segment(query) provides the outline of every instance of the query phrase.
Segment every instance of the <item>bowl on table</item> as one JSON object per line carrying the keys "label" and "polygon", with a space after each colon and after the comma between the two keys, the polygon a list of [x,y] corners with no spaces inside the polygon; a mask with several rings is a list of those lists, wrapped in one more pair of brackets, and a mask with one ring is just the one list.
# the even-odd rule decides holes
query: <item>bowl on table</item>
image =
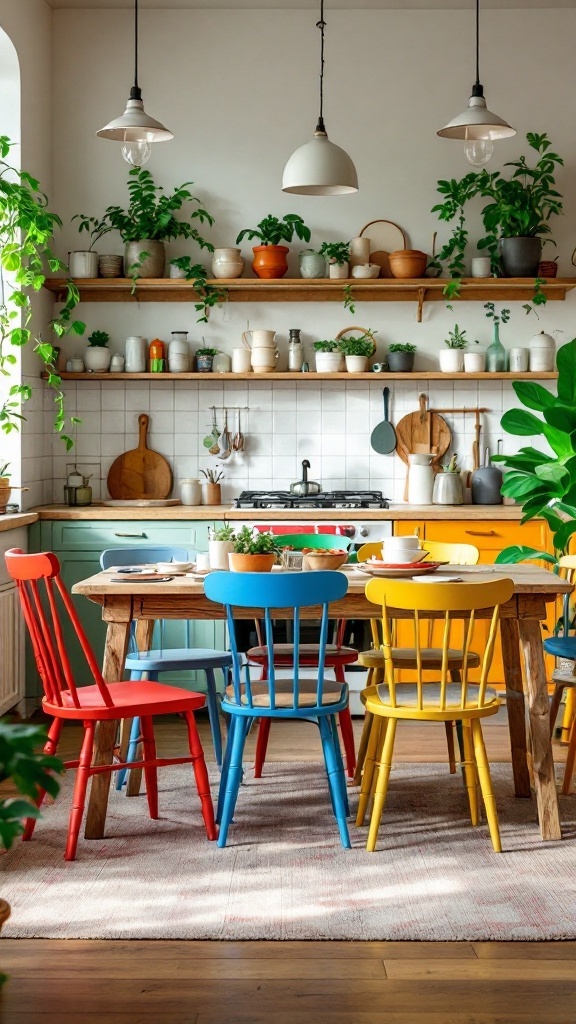
{"label": "bowl on table", "polygon": [[348,555],[348,551],[342,551],[332,552],[324,550],[316,550],[312,552],[304,552],[303,565],[303,570],[335,570],[341,567],[347,561]]}
{"label": "bowl on table", "polygon": [[189,571],[193,568],[193,563],[190,562],[173,561],[169,562],[157,562],[157,568],[160,573],[185,573]]}

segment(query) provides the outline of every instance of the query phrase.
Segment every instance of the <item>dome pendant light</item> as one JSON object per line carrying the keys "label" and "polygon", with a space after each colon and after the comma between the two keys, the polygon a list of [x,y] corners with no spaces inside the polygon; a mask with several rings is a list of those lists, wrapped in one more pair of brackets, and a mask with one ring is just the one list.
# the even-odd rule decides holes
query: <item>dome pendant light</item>
{"label": "dome pendant light", "polygon": [[344,150],[328,140],[323,118],[324,35],[325,26],[324,15],[324,0],[321,0],[320,19],[316,26],[321,30],[319,113],[318,121],[312,140],[297,149],[289,159],[284,168],[282,184],[282,190],[289,193],[309,195],[341,195],[358,191],[358,180],[354,163]]}
{"label": "dome pendant light", "polygon": [[129,164],[140,167],[150,159],[152,143],[168,141],[174,137],[172,132],[167,129],[158,121],[146,114],[143,104],[141,91],[138,85],[138,0],[134,0],[135,21],[134,26],[134,56],[135,62],[134,81],[124,113],[96,133],[100,137],[122,143],[122,155]]}
{"label": "dome pendant light", "polygon": [[515,135],[517,131],[504,120],[487,109],[482,86],[479,79],[479,12],[480,0],[476,0],[476,79],[466,111],[454,118],[436,134],[441,137],[464,140],[464,154],[467,161],[474,166],[484,166],[490,159],[493,152],[493,141]]}

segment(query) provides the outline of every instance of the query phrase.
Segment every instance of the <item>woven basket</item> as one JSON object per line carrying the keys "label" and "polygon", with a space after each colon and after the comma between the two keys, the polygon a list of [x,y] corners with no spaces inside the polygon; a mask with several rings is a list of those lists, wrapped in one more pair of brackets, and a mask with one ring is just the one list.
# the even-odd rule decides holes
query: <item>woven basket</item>
{"label": "woven basket", "polygon": [[116,255],[100,255],[98,259],[98,272],[100,277],[105,278],[114,278],[123,276],[123,257]]}
{"label": "woven basket", "polygon": [[357,326],[353,326],[342,330],[335,336],[335,340],[339,341],[341,339],[346,335],[352,332],[360,332],[361,335],[367,335],[372,341],[372,350],[368,358],[371,358],[374,354],[376,350],[376,342],[371,331],[362,327]]}

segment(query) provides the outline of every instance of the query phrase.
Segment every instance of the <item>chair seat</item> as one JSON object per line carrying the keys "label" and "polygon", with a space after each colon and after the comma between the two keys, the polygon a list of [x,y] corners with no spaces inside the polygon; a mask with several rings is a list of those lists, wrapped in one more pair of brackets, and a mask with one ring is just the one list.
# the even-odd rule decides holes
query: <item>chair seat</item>
{"label": "chair seat", "polygon": [[41,704],[46,712],[60,718],[87,720],[114,720],[123,718],[159,714],[180,713],[186,711],[195,711],[205,706],[205,695],[188,691],[174,686],[152,681],[110,683],[109,688],[114,702],[114,707],[107,707],[104,703],[97,685],[79,686],[77,691],[80,708],[75,708],[69,691],[62,691],[62,707],[44,698]]}
{"label": "chair seat", "polygon": [[223,668],[232,666],[232,657],[229,652],[195,648],[183,648],[179,649],[151,650],[128,656],[125,665],[127,671],[159,671],[212,668]]}
{"label": "chair seat", "polygon": [[576,637],[558,637],[547,638],[543,643],[544,650],[548,653],[557,657],[564,657],[572,660],[576,660]]}
{"label": "chair seat", "polygon": [[[395,664],[403,669],[417,669],[415,648],[392,648],[392,657]],[[383,651],[378,649],[372,649],[359,653],[358,658],[359,664],[369,668],[384,668],[384,658]],[[421,648],[421,658],[423,666],[429,669],[440,669],[442,664],[442,650],[438,648]],[[461,669],[463,662],[463,651],[458,649],[448,649],[448,670],[454,670]],[[477,668],[480,663],[480,656],[470,651],[468,658],[468,668]]]}
{"label": "chair seat", "polygon": [[[349,664],[357,661],[358,653],[355,649],[328,644],[326,648],[325,664],[326,668]],[[279,667],[290,667],[293,663],[293,644],[274,644],[273,648],[274,654],[274,666]],[[318,663],[319,644],[301,644],[299,648],[299,665],[306,667],[315,667]],[[247,653],[248,660],[259,664],[268,663],[268,651],[266,646],[251,648]]]}
{"label": "chair seat", "polygon": [[[417,687],[415,683],[398,683],[396,687],[396,706],[413,709],[417,709],[418,701]],[[424,694],[425,700],[424,706],[425,710],[440,711],[441,686],[436,683],[425,684]],[[462,708],[461,696],[462,691],[460,682],[446,685],[446,710]],[[474,709],[478,707],[479,686],[468,685],[465,709]],[[392,706],[389,689],[387,683],[380,683],[374,688],[381,702],[388,706]],[[486,689],[483,707],[498,701],[497,692]]]}
{"label": "chair seat", "polygon": [[[282,680],[276,680],[275,687],[275,707],[280,708],[293,708],[293,680]],[[299,696],[298,707],[301,708],[317,706],[316,691],[316,680],[302,679],[299,683]],[[336,681],[324,680],[322,699],[322,706],[338,703],[342,698],[345,687]],[[252,702],[255,707],[270,708],[269,685],[267,681],[256,681],[251,684],[252,696]],[[234,688],[231,684],[226,690],[226,700],[230,703],[236,704]],[[241,699],[243,705],[248,706],[245,690],[245,684],[242,684]]]}

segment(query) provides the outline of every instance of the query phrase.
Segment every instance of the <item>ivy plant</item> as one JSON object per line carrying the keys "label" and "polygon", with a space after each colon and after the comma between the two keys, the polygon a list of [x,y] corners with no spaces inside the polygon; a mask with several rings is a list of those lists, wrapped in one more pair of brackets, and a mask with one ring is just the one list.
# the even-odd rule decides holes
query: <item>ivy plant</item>
{"label": "ivy plant", "polygon": [[200,264],[192,264],[189,255],[172,259],[171,263],[185,272],[185,280],[191,282],[200,299],[194,306],[199,315],[196,322],[207,323],[211,308],[227,300],[228,294],[227,290],[207,284],[208,276],[206,268]]}
{"label": "ivy plant", "polygon": [[[8,160],[13,144],[7,136],[0,137],[0,374],[7,379],[18,360],[13,350],[31,344],[47,373],[47,384],[54,392],[55,413],[54,428],[61,436],[68,451],[73,442],[65,431],[66,421],[61,380],[55,370],[56,352],[51,343],[43,338],[36,324],[31,297],[42,288],[48,272],[68,274],[68,267],[54,253],[52,246],[55,231],[62,223],[58,215],[49,210],[47,196],[41,191],[39,182],[30,174],[11,165]],[[72,316],[80,297],[75,284],[68,278],[65,300],[59,312],[50,322],[49,329],[58,339],[70,332],[82,335],[86,325]],[[31,387],[23,384],[12,384],[0,408],[0,428],[7,434],[17,429],[24,418],[20,408],[31,396]]]}

